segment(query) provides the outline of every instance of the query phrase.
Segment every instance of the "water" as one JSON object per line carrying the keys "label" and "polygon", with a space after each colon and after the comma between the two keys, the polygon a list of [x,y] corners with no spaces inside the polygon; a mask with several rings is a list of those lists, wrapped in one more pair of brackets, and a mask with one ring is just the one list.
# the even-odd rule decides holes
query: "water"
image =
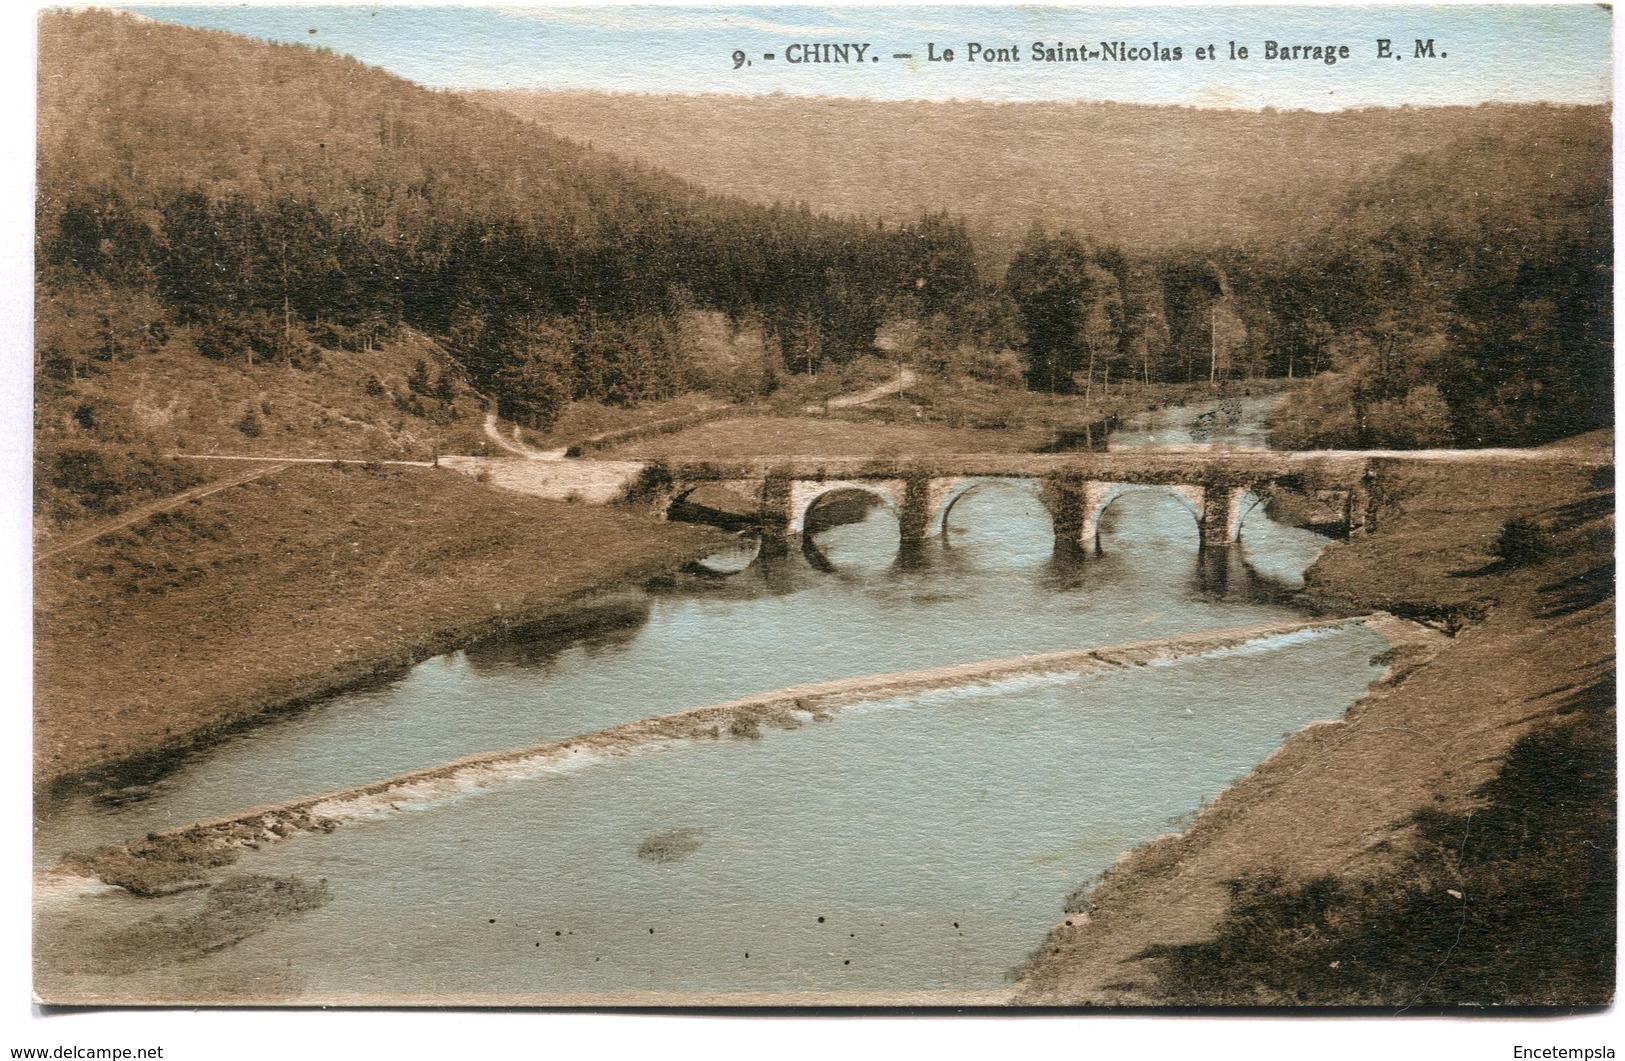
{"label": "water", "polygon": [[[781,997],[945,992],[942,1001],[994,998],[1064,912],[1066,897],[1145,839],[1181,828],[1198,809],[1309,721],[1338,717],[1380,671],[1370,661],[1387,643],[1364,627],[1347,627],[1131,670],[1045,677],[863,705],[788,733],[660,746],[269,845],[225,872],[326,881],[330,902],[294,915],[264,910],[218,922],[247,936],[226,947],[159,958],[115,974],[42,968],[41,988],[165,1000],[488,1001],[682,995]],[[806,549],[769,562],[744,540],[689,575],[607,600],[599,629],[567,636],[519,632],[426,662],[397,680],[285,715],[174,763],[163,776],[121,789],[76,792],[39,808],[35,850],[39,862],[202,818],[372,780],[484,750],[531,745],[796,683],[1155,638],[1298,616],[1291,593],[1327,539],[1270,522],[1260,504],[1245,516],[1241,549],[1198,551],[1195,518],[1166,489],[1129,490],[1102,513],[1099,555],[1059,559],[1034,483],[989,482],[955,504],[941,539],[900,552],[895,517],[883,508],[809,538]],[[94,955],[96,937],[128,940],[132,926],[181,924],[205,908],[199,893],[149,901],[114,892],[53,905],[36,939]],[[1154,416],[1142,432],[1153,445],[1167,434]]]}
{"label": "water", "polygon": [[1278,396],[1273,394],[1249,395],[1221,404],[1217,399],[1180,406],[1169,406],[1134,417],[1108,438],[1110,449],[1204,445],[1231,448],[1268,448],[1269,416]]}
{"label": "water", "polygon": [[1244,523],[1244,555],[1198,554],[1195,521],[1174,497],[1156,489],[1125,493],[1102,518],[1101,554],[1073,563],[1055,559],[1049,517],[1036,497],[1016,487],[991,483],[954,506],[944,539],[900,558],[896,521],[884,510],[817,536],[816,551],[721,578],[692,576],[664,589],[630,592],[617,606],[618,623],[586,637],[496,641],[427,661],[393,683],[344,695],[241,733],[179,763],[168,775],[132,791],[79,792],[39,808],[35,859],[48,865],[66,854],[254,806],[375,780],[480,751],[538,744],[657,714],[708,704],[792,684],[1127,641],[1282,619],[1300,614],[1284,596],[1326,538],[1270,523],[1259,508]]}
{"label": "water", "polygon": [[[1184,825],[1192,812],[1267,755],[1290,729],[1339,714],[1379,671],[1369,661],[1387,642],[1360,626],[1148,667],[870,704],[791,732],[769,731],[761,738],[677,744],[344,827],[330,835],[304,835],[247,856],[237,871],[327,881],[332,901],[197,962],[152,973],[157,996],[186,995],[186,984],[259,983],[260,970],[279,965],[291,998],[339,1001],[388,995],[417,1001],[667,992],[787,995],[822,992],[986,991],[1001,989],[1063,912],[1066,894],[1108,868],[1122,850]],[[649,857],[650,840],[682,840],[666,862]],[[119,981],[121,990],[143,991],[139,974]]]}

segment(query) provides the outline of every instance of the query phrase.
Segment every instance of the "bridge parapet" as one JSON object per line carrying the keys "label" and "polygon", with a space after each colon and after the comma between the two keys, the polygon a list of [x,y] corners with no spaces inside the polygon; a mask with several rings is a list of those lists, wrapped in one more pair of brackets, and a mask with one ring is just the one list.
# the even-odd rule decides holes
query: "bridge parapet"
{"label": "bridge parapet", "polygon": [[1365,471],[1369,457],[1359,453],[1311,453],[1233,450],[1197,451],[1175,450],[1139,450],[1133,451],[1050,454],[947,454],[916,457],[792,457],[749,459],[671,458],[654,463],[675,481],[713,481],[723,479],[759,479],[771,473],[804,480],[906,479],[917,476],[934,479],[994,478],[1039,479],[1058,477],[1079,481],[1107,481],[1151,484],[1230,485],[1246,486],[1292,476],[1322,484],[1353,485]]}

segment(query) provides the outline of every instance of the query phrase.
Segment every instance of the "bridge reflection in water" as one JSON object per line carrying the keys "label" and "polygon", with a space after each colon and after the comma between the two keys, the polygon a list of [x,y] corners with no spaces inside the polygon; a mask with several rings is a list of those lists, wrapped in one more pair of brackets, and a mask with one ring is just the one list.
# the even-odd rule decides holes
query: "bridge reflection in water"
{"label": "bridge reflection in water", "polygon": [[797,593],[824,579],[870,587],[931,594],[942,574],[963,574],[951,584],[973,584],[994,569],[1058,592],[1110,585],[1118,592],[1147,593],[1156,598],[1172,590],[1178,598],[1266,604],[1288,604],[1302,587],[1301,573],[1328,542],[1325,536],[1263,518],[1263,499],[1247,493],[1240,508],[1247,539],[1233,548],[1199,547],[1197,520],[1185,495],[1162,486],[1128,487],[1113,493],[1101,510],[1096,546],[1087,553],[1074,543],[1057,542],[1039,484],[1029,480],[989,479],[968,484],[945,510],[941,534],[929,539],[901,539],[896,508],[874,493],[843,488],[827,492],[808,508],[803,529],[787,549],[764,551],[756,531],[742,532],[732,545],[691,568],[692,573],[715,584],[711,592],[742,599]]}

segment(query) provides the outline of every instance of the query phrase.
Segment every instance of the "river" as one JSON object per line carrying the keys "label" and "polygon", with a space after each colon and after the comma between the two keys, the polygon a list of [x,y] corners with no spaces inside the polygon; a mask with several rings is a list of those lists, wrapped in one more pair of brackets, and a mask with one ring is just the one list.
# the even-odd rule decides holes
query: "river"
{"label": "river", "polygon": [[[273,965],[289,996],[308,1000],[556,998],[693,992],[783,996],[831,992],[998,991],[1063,911],[1068,892],[1108,868],[1121,852],[1179,824],[1303,725],[1339,716],[1377,674],[1382,637],[1358,625],[1121,672],[1025,680],[873,703],[787,733],[673,745],[602,760],[251,852],[230,872],[325,881],[327,904],[271,923],[242,942],[117,979],[118,989],[157,998],[196,997],[199,983],[266,983],[254,971]],[[1304,614],[1291,594],[1326,539],[1248,514],[1239,549],[1198,553],[1196,521],[1178,498],[1156,487],[1124,493],[1103,515],[1098,556],[1057,558],[1047,513],[1027,484],[991,482],[954,506],[944,538],[900,554],[896,519],[882,508],[813,536],[810,549],[776,561],[751,561],[750,546],[676,578],[605,598],[596,629],[567,636],[521,631],[425,662],[397,680],[282,715],[174,762],[159,777],[67,795],[39,809],[36,862],[240,809],[374,780],[484,750],[531,745],[787,685],[1242,626]],[[118,893],[89,897],[79,914],[121,923],[152,903]],[[201,897],[164,899],[182,919]]]}

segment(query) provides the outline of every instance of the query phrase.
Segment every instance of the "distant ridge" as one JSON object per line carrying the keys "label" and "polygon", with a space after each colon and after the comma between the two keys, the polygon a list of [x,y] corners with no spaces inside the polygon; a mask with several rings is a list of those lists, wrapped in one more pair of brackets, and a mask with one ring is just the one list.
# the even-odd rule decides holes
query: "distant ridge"
{"label": "distant ridge", "polygon": [[762,202],[804,201],[818,211],[895,220],[938,209],[966,215],[977,240],[997,259],[1008,258],[1034,220],[1142,254],[1179,248],[1289,243],[1329,220],[1350,193],[1411,155],[1426,154],[1466,141],[1495,144],[1508,155],[1564,155],[1573,139],[1606,144],[1610,134],[1606,107],[1537,105],[1261,112],[1113,103],[906,102],[784,96],[660,95],[583,92],[489,91],[466,94],[536,122],[562,136],[650,164],[708,188]]}

